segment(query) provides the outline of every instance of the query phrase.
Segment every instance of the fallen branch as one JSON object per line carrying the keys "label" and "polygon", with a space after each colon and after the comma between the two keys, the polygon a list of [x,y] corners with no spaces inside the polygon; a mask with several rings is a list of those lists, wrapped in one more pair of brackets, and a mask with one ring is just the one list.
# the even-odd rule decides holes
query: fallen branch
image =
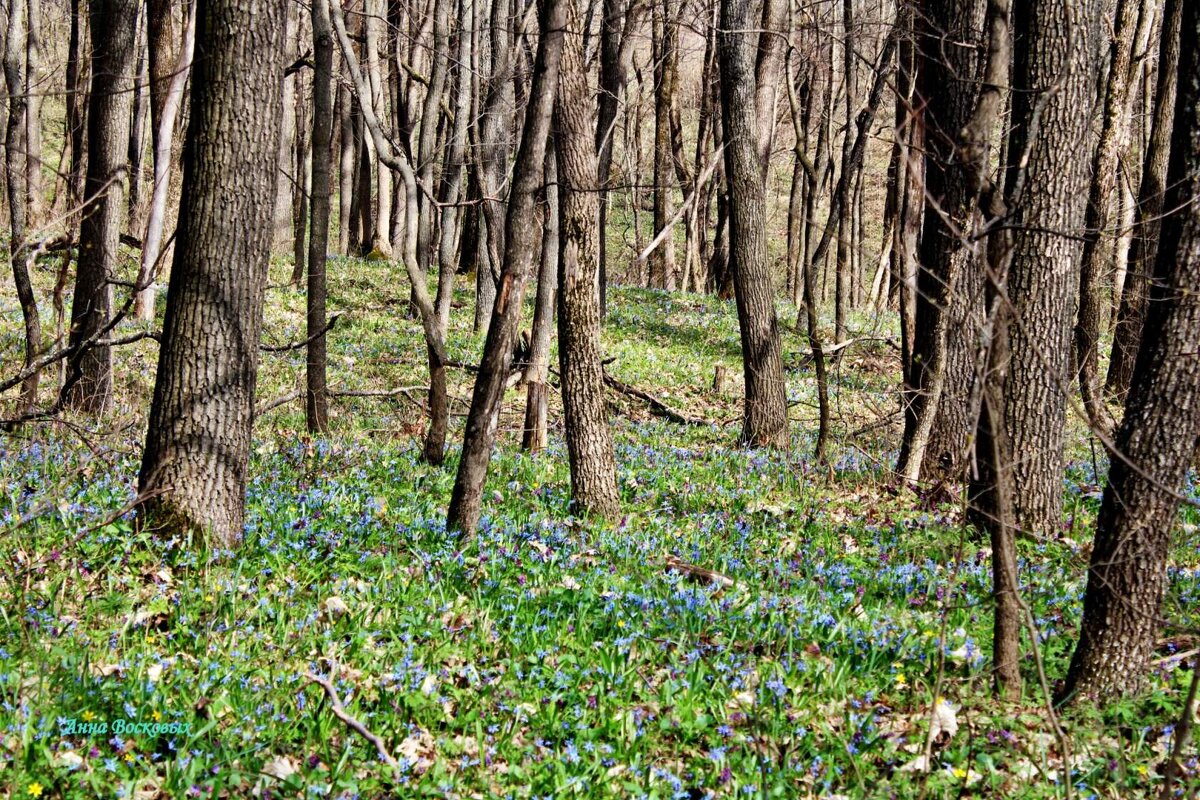
{"label": "fallen branch", "polygon": [[337,312],[329,317],[324,327],[304,340],[283,345],[276,346],[260,345],[260,350],[264,352],[275,353],[280,353],[298,349],[304,347],[319,337],[332,330],[342,314],[342,312]]}
{"label": "fallen branch", "polygon": [[654,414],[680,424],[706,426],[710,424],[707,420],[688,416],[672,409],[654,395],[636,388],[617,379],[606,373],[604,379],[606,385],[623,394],[637,398],[647,403]]}
{"label": "fallen branch", "polygon": [[[375,747],[381,759],[395,771],[400,771],[400,765],[388,751],[381,738],[369,730],[359,721],[347,713],[334,688],[328,680],[306,671],[302,676],[321,687],[330,702],[333,714],[346,725],[370,743]],[[331,674],[337,667],[336,663],[331,662]]]}
{"label": "fallen branch", "polygon": [[734,581],[730,578],[713,570],[685,562],[672,555],[667,555],[665,562],[666,571],[674,571],[680,573],[693,582],[705,584],[716,583],[724,587],[730,587],[734,585]]}

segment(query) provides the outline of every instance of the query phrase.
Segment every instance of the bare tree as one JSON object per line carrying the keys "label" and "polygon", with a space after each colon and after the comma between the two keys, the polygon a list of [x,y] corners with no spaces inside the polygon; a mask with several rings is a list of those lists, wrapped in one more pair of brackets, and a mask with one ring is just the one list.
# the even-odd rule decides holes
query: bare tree
{"label": "bare tree", "polygon": [[1111,256],[1110,237],[1106,229],[1110,220],[1110,198],[1115,192],[1118,157],[1128,138],[1131,121],[1132,90],[1139,68],[1133,57],[1138,42],[1147,36],[1153,17],[1153,5],[1136,0],[1118,0],[1108,58],[1108,78],[1105,85],[1100,140],[1094,151],[1085,221],[1087,229],[1080,264],[1080,296],[1075,327],[1075,358],[1078,369],[1081,396],[1091,422],[1105,432],[1112,430],[1113,422],[1097,385],[1103,278]]}
{"label": "bare tree", "polygon": [[333,112],[333,34],[328,0],[314,0],[312,8],[313,56],[314,69],[313,84],[312,163],[309,243],[307,257],[306,331],[309,338],[306,354],[306,424],[309,432],[325,432],[328,428],[328,407],[326,369],[326,303],[327,297],[326,274],[331,206],[332,139],[334,119]]}
{"label": "bare tree", "polygon": [[[93,0],[89,6],[89,23],[92,34],[91,81],[87,119],[88,160],[85,187],[85,201],[80,230],[80,251],[71,312],[71,345],[77,347],[107,325],[112,312],[113,286],[118,256],[119,238],[126,216],[126,191],[129,180],[130,111],[137,40],[136,33],[139,3],[135,0]],[[111,401],[112,363],[110,347],[98,345],[88,348],[76,362],[81,376],[64,388],[66,406],[96,414],[103,412]]]}
{"label": "bare tree", "polygon": [[[1159,628],[1159,614],[1166,581],[1168,549],[1180,502],[1179,493],[1200,442],[1200,314],[1200,174],[1200,52],[1194,46],[1182,49],[1165,207],[1171,210],[1162,223],[1146,323],[1123,422],[1116,436],[1108,484],[1103,497],[1089,569],[1080,638],[1067,676],[1064,697],[1106,700],[1135,691],[1141,686]],[[1182,32],[1187,42],[1200,35],[1200,5],[1182,2]],[[1168,26],[1163,27],[1164,39],[1171,34]]]}
{"label": "bare tree", "polygon": [[[25,332],[25,369],[32,367],[41,350],[41,329],[36,299],[31,278],[31,254],[27,242],[29,219],[29,196],[27,141],[30,89],[26,42],[28,33],[28,0],[10,0],[8,4],[8,21],[4,69],[8,92],[9,112],[5,143],[6,177],[10,222],[9,250],[15,286],[23,317]],[[22,410],[29,410],[36,401],[39,377],[35,370],[22,383]]]}
{"label": "bare tree", "polygon": [[554,115],[560,184],[559,291],[559,358],[573,501],[577,509],[602,516],[612,516],[620,509],[611,431],[608,425],[600,342],[598,238],[599,234],[596,189],[597,165],[592,131],[594,115],[584,64],[583,41],[575,0],[568,0],[571,7],[564,39],[560,79]]}
{"label": "bare tree", "polygon": [[1137,203],[1136,220],[1113,337],[1111,357],[1104,392],[1114,400],[1123,400],[1130,386],[1143,329],[1148,295],[1149,279],[1158,249],[1160,219],[1162,215],[1178,79],[1177,67],[1180,53],[1181,0],[1165,0],[1162,15],[1158,70],[1148,146],[1145,150]]}
{"label": "bare tree", "polygon": [[500,409],[514,351],[525,286],[536,250],[533,245],[537,194],[543,181],[543,165],[559,75],[559,65],[569,0],[539,0],[540,33],[524,125],[505,222],[503,265],[465,430],[463,447],[447,516],[447,528],[468,536],[474,535],[480,517],[482,490],[496,436]]}
{"label": "bare tree", "polygon": [[184,152],[184,187],[153,400],[139,480],[145,522],[167,532],[199,532],[221,547],[232,547],[242,535],[246,476],[249,454],[263,300],[271,242],[282,96],[285,6],[282,0],[207,0],[199,6],[197,41],[203,55],[192,72],[191,119]]}
{"label": "bare tree", "polygon": [[749,32],[754,26],[751,0],[721,0],[721,31],[718,35],[725,142],[725,160],[729,186],[731,250],[745,377],[745,411],[741,442],[753,446],[787,447],[788,441],[787,409],[780,340],[771,278],[766,255],[765,194],[758,148],[757,108],[755,102],[754,40]]}

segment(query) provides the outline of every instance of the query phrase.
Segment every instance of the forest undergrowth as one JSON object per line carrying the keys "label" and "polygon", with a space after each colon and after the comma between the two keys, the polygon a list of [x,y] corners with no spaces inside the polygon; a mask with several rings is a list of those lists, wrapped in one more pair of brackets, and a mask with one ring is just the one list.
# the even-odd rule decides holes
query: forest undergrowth
{"label": "forest undergrowth", "polygon": [[[780,304],[793,434],[788,453],[740,450],[741,368],[734,303],[696,295],[629,289],[614,290],[603,340],[610,374],[703,425],[659,419],[636,397],[610,391],[623,517],[611,523],[573,517],[560,409],[552,399],[550,449],[533,457],[518,450],[525,391],[510,391],[485,493],[484,522],[475,541],[459,541],[443,527],[457,450],[441,468],[419,462],[425,353],[418,321],[407,317],[408,289],[387,262],[333,261],[330,308],[343,314],[329,337],[332,390],[391,395],[335,397],[329,438],[304,437],[302,399],[270,407],[302,386],[304,350],[263,353],[244,542],[234,553],[136,528],[130,512],[152,379],[153,341],[117,351],[117,410],[98,428],[78,420],[27,426],[0,439],[0,782],[10,797],[656,797],[1156,797],[1200,639],[1198,513],[1187,510],[1171,563],[1166,615],[1177,627],[1164,630],[1147,690],[1102,712],[1076,708],[1061,719],[1065,737],[1056,736],[1027,635],[1021,701],[1000,706],[990,694],[991,579],[988,543],[962,526],[960,487],[900,488],[890,476],[898,435],[898,352],[876,317],[853,317],[856,341],[833,366],[834,436],[829,465],[813,463],[816,390],[793,308]],[[1064,676],[1079,623],[1088,551],[1107,462],[1076,418],[1070,428],[1066,515],[1057,537],[1019,542],[1021,579],[1048,682]],[[266,344],[303,341],[304,293],[274,284],[267,297]],[[463,309],[452,320],[450,358],[475,364],[482,344]],[[449,388],[457,424],[466,409],[473,374],[459,367]],[[14,326],[0,343],[3,363],[17,364],[20,343]],[[335,708],[377,738],[378,747],[353,730]],[[284,282],[291,266],[279,262],[271,279]],[[730,377],[713,389],[718,364]]]}

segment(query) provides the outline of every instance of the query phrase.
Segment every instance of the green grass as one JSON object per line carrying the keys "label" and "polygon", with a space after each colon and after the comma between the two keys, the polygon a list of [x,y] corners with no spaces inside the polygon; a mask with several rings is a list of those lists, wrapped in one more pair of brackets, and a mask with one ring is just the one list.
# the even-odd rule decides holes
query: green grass
{"label": "green grass", "polygon": [[[1047,719],[1031,657],[1023,665],[1027,689],[1019,702],[1002,708],[989,697],[989,551],[962,531],[957,510],[890,487],[883,468],[894,459],[896,428],[883,426],[856,440],[846,434],[895,408],[895,353],[884,343],[868,343],[834,370],[837,438],[831,469],[810,463],[816,400],[801,336],[783,325],[794,426],[788,454],[737,449],[741,374],[734,304],[691,295],[621,288],[612,294],[604,345],[613,373],[714,424],[685,427],[654,419],[636,402],[612,396],[623,517],[608,524],[572,517],[560,412],[554,407],[550,449],[532,458],[515,447],[523,394],[511,393],[485,493],[485,520],[477,542],[461,543],[442,527],[458,451],[441,470],[418,462],[421,411],[409,400],[338,400],[334,407],[335,436],[311,440],[295,403],[262,416],[256,428],[244,544],[233,554],[136,533],[122,508],[134,492],[152,346],[139,344],[117,354],[121,404],[99,432],[33,426],[0,442],[0,782],[13,797],[186,797],[510,797],[1059,797],[1069,780],[1077,797],[1152,796],[1190,672],[1170,660],[1159,664],[1144,693],[1105,712],[1076,711],[1063,720],[1076,757],[1069,777]],[[406,284],[395,265],[341,259],[331,265],[331,309],[347,312],[329,344],[332,386],[381,389],[422,383],[424,352],[418,323],[405,317]],[[1071,527],[1057,540],[1021,544],[1022,577],[1050,680],[1063,676],[1077,629],[1099,468],[1074,426],[1066,484]],[[1188,534],[1173,555],[1167,613],[1180,624],[1195,624],[1199,577],[1193,513]],[[266,338],[275,343],[303,338],[303,293],[277,287],[268,293]],[[380,737],[403,769],[393,776],[370,745],[339,721],[308,672],[332,681],[347,711]],[[939,696],[955,710],[959,731],[935,749],[931,775],[902,770],[924,750],[932,708]],[[263,356],[260,396],[265,401],[293,390],[303,371],[303,351]],[[65,720],[179,722],[187,733],[62,735]],[[448,346],[453,359],[476,360],[481,344],[466,308],[457,310]],[[670,556],[717,571],[733,585],[695,583],[665,567]],[[471,376],[454,374],[452,412],[463,414]],[[727,366],[732,381],[720,395],[709,388],[715,364]],[[20,342],[8,324],[0,348],[7,364]],[[869,332],[881,321],[856,315],[852,328]],[[291,269],[281,261],[271,273],[280,282]]]}

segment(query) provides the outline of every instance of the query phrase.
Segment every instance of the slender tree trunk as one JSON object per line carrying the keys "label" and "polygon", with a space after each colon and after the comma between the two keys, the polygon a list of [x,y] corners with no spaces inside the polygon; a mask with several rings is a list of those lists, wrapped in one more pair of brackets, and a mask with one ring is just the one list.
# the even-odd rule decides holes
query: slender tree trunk
{"label": "slender tree trunk", "polygon": [[1080,296],[1075,327],[1075,356],[1084,406],[1093,425],[1106,433],[1112,430],[1113,421],[1097,386],[1099,368],[1098,353],[1103,301],[1103,276],[1111,257],[1111,239],[1106,229],[1110,220],[1110,199],[1116,188],[1117,158],[1129,134],[1131,106],[1130,96],[1137,70],[1132,58],[1136,42],[1142,35],[1134,31],[1147,24],[1152,12],[1139,0],[1118,0],[1108,57],[1109,71],[1103,98],[1102,128],[1091,166],[1091,178],[1085,220],[1087,231],[1080,263]]}
{"label": "slender tree trunk", "polygon": [[[1080,638],[1069,669],[1063,697],[1106,700],[1137,691],[1142,684],[1160,626],[1159,615],[1166,582],[1169,545],[1180,503],[1178,493],[1196,456],[1200,433],[1200,314],[1200,207],[1194,201],[1200,194],[1200,51],[1188,46],[1181,54],[1165,208],[1172,210],[1162,222],[1146,323],[1123,421],[1115,439],[1116,448],[1100,512],[1090,566]],[[1182,31],[1186,41],[1195,42],[1200,35],[1200,5],[1183,2]]]}
{"label": "slender tree trunk", "polygon": [[26,47],[26,79],[29,87],[28,110],[25,120],[27,128],[26,137],[27,155],[26,159],[29,222],[31,229],[43,223],[45,197],[43,186],[42,130],[41,117],[43,94],[41,87],[43,78],[42,71],[43,49],[41,37],[42,31],[42,3],[26,0],[27,35],[25,39]]}
{"label": "slender tree trunk", "polygon": [[139,479],[139,493],[144,502],[138,517],[166,537],[197,531],[222,548],[232,548],[242,536],[246,477],[250,446],[263,300],[272,235],[283,84],[284,6],[283,1],[207,0],[200,5],[197,39],[204,47],[192,73],[191,118],[184,154],[183,198],[147,438]]}
{"label": "slender tree trunk", "polygon": [[[282,251],[291,238],[293,231],[292,199],[294,182],[296,178],[293,174],[294,150],[294,138],[296,130],[295,106],[292,100],[298,78],[296,72],[284,77],[283,96],[287,101],[283,104],[279,141],[277,148],[276,167],[279,173],[273,215],[273,247]],[[286,11],[284,50],[278,55],[285,67],[300,55],[297,48],[297,35],[299,8],[298,4],[288,4]]]}
{"label": "slender tree trunk", "polygon": [[748,32],[753,26],[751,0],[721,0],[721,31],[719,39],[725,143],[725,161],[730,190],[730,241],[745,377],[745,411],[741,442],[754,447],[786,447],[788,443],[786,388],[782,369],[781,346],[766,248],[766,201],[758,148],[757,111],[755,103],[753,40]]}
{"label": "slender tree trunk", "polygon": [[605,315],[607,307],[608,262],[607,255],[607,228],[610,186],[612,182],[613,141],[615,137],[619,98],[626,79],[621,60],[622,23],[627,17],[628,0],[603,0],[602,18],[600,35],[599,96],[595,137],[598,156],[599,198],[599,271],[601,318]]}
{"label": "slender tree trunk", "polygon": [[[846,316],[850,302],[850,263],[851,232],[853,209],[853,176],[846,174],[847,190],[838,210],[835,285],[835,343],[846,340]],[[852,131],[854,118],[855,94],[855,46],[853,0],[843,0],[843,85],[845,97],[845,131],[842,148],[843,169],[848,162],[850,151],[853,145]]]}
{"label": "slender tree trunk", "polygon": [[[367,0],[367,12],[363,26],[365,34],[365,56],[371,93],[369,98],[360,98],[360,102],[371,103],[376,119],[387,120],[385,72],[380,57],[381,41],[386,43],[387,18],[384,0]],[[392,253],[391,215],[393,186],[391,171],[377,158],[373,158],[371,172],[375,185],[375,190],[369,234],[364,237],[364,250],[369,241],[369,252],[386,256]],[[434,9],[449,7],[449,2],[434,3]],[[430,248],[427,241],[423,249],[419,246],[419,252],[428,252]],[[425,185],[430,187],[433,183],[427,179]],[[435,113],[434,120],[440,115]],[[435,73],[434,80],[439,79]]]}
{"label": "slender tree trunk", "polygon": [[462,226],[456,225],[456,205],[462,193],[463,174],[467,159],[468,129],[474,91],[474,75],[471,69],[475,0],[459,0],[458,66],[453,129],[451,133],[442,175],[442,199],[445,204],[441,212],[441,242],[439,248],[439,273],[436,303],[438,314],[438,327],[443,337],[447,334],[456,268],[455,242],[459,240],[461,249],[466,247],[465,236],[459,235],[459,229],[466,234],[465,216],[469,212],[464,208]]}
{"label": "slender tree trunk", "polygon": [[331,207],[332,137],[334,120],[333,109],[333,37],[328,0],[314,0],[312,10],[314,69],[313,78],[312,189],[310,205],[310,227],[307,264],[306,331],[310,338],[306,353],[306,427],[310,433],[323,433],[328,430],[327,365],[325,328],[327,291],[326,274]]}
{"label": "slender tree trunk", "polygon": [[[28,0],[8,0],[7,50],[5,54],[4,67],[8,90],[9,114],[6,135],[6,170],[10,225],[9,251],[15,286],[23,317],[25,332],[25,368],[30,367],[41,351],[41,330],[36,299],[31,279],[31,255],[26,241],[29,219],[29,195],[27,142],[30,89],[26,45],[28,25]],[[21,403],[22,411],[30,411],[36,402],[39,376],[36,371],[22,382]]]}
{"label": "slender tree trunk", "polygon": [[350,234],[354,226],[353,213],[354,180],[357,166],[356,143],[351,115],[352,93],[348,86],[342,85],[337,92],[335,115],[337,120],[339,145],[338,167],[339,182],[338,251],[345,255],[351,255]]}
{"label": "slender tree trunk", "polygon": [[[666,0],[655,0],[653,18],[655,123],[654,128],[654,155],[653,226],[655,235],[668,226],[672,217],[671,198],[674,190],[671,110],[676,90],[678,45],[678,23]],[[675,288],[675,248],[672,236],[651,253],[649,261],[649,283],[650,287],[670,290]]]}
{"label": "slender tree trunk", "polygon": [[[88,161],[85,188],[86,203],[81,220],[79,260],[72,304],[70,344],[77,347],[108,325],[112,310],[113,287],[111,281],[115,279],[120,235],[126,214],[126,189],[129,179],[130,110],[136,50],[137,0],[92,0],[88,11],[93,43],[91,66],[92,77],[88,113]],[[77,380],[69,376],[63,390],[67,407],[94,414],[104,413],[111,400],[112,366],[111,349],[96,345],[70,362],[79,373]]]}
{"label": "slender tree trunk", "polygon": [[541,0],[539,7],[541,28],[529,100],[506,219],[505,244],[503,267],[466,425],[463,447],[447,517],[447,528],[472,537],[479,522],[483,486],[496,436],[503,394],[512,361],[524,291],[534,254],[536,195],[543,181],[543,163],[559,75],[559,65],[569,0]]}
{"label": "slender tree trunk", "polygon": [[1177,66],[1180,58],[1181,0],[1166,0],[1163,9],[1158,68],[1149,142],[1146,146],[1138,194],[1136,223],[1113,338],[1111,357],[1104,391],[1111,399],[1123,401],[1130,386],[1143,329],[1149,291],[1149,276],[1156,259],[1171,143],[1171,133],[1178,82]]}
{"label": "slender tree trunk", "polygon": [[570,13],[564,42],[557,104],[554,112],[560,183],[561,236],[559,242],[559,355],[566,433],[572,483],[572,502],[577,510],[609,518],[620,511],[612,437],[608,424],[601,353],[598,274],[598,210],[596,192],[597,165],[592,133],[593,114],[577,13]]}
{"label": "slender tree trunk", "polygon": [[297,75],[295,98],[285,98],[285,102],[293,101],[295,108],[295,128],[292,172],[294,177],[292,190],[293,230],[292,236],[293,256],[292,285],[298,286],[304,278],[307,250],[306,237],[310,213],[309,204],[311,185],[312,154],[310,145],[312,124],[305,96],[307,87],[301,75]]}
{"label": "slender tree trunk", "polygon": [[[545,214],[530,346],[529,362],[525,370],[526,400],[525,420],[522,439],[522,448],[534,454],[546,449],[548,436],[548,391],[547,384],[550,350],[558,281],[560,237],[560,217],[557,162],[554,148],[548,148],[545,159]],[[603,394],[603,383],[599,390]]]}
{"label": "slender tree trunk", "polygon": [[[79,208],[83,199],[83,169],[85,161],[84,144],[85,118],[85,93],[83,79],[85,60],[81,57],[84,28],[81,7],[82,0],[71,0],[70,15],[71,22],[66,69],[66,89],[65,104],[67,136],[71,157],[67,180],[68,208]],[[74,238],[74,228],[79,215],[72,213],[70,227]]]}
{"label": "slender tree trunk", "polygon": [[[149,29],[151,49],[151,95],[154,153],[154,182],[142,250],[138,284],[144,287],[138,292],[135,302],[135,313],[140,321],[149,322],[154,319],[157,293],[155,281],[163,255],[162,245],[168,207],[175,123],[181,107],[194,50],[197,9],[196,0],[189,3],[183,35],[182,50],[177,53],[170,51],[179,60],[168,71],[163,64],[167,56],[168,45],[159,38],[173,36],[173,27],[170,23],[171,12],[168,0],[152,0],[149,15]],[[162,85],[161,80],[168,80],[167,85]]]}
{"label": "slender tree trunk", "polygon": [[138,3],[135,42],[136,58],[135,79],[132,101],[132,120],[128,143],[129,184],[128,199],[128,224],[131,229],[138,230],[142,229],[142,215],[144,203],[142,174],[148,112],[148,87],[149,79],[145,16],[142,3]]}

